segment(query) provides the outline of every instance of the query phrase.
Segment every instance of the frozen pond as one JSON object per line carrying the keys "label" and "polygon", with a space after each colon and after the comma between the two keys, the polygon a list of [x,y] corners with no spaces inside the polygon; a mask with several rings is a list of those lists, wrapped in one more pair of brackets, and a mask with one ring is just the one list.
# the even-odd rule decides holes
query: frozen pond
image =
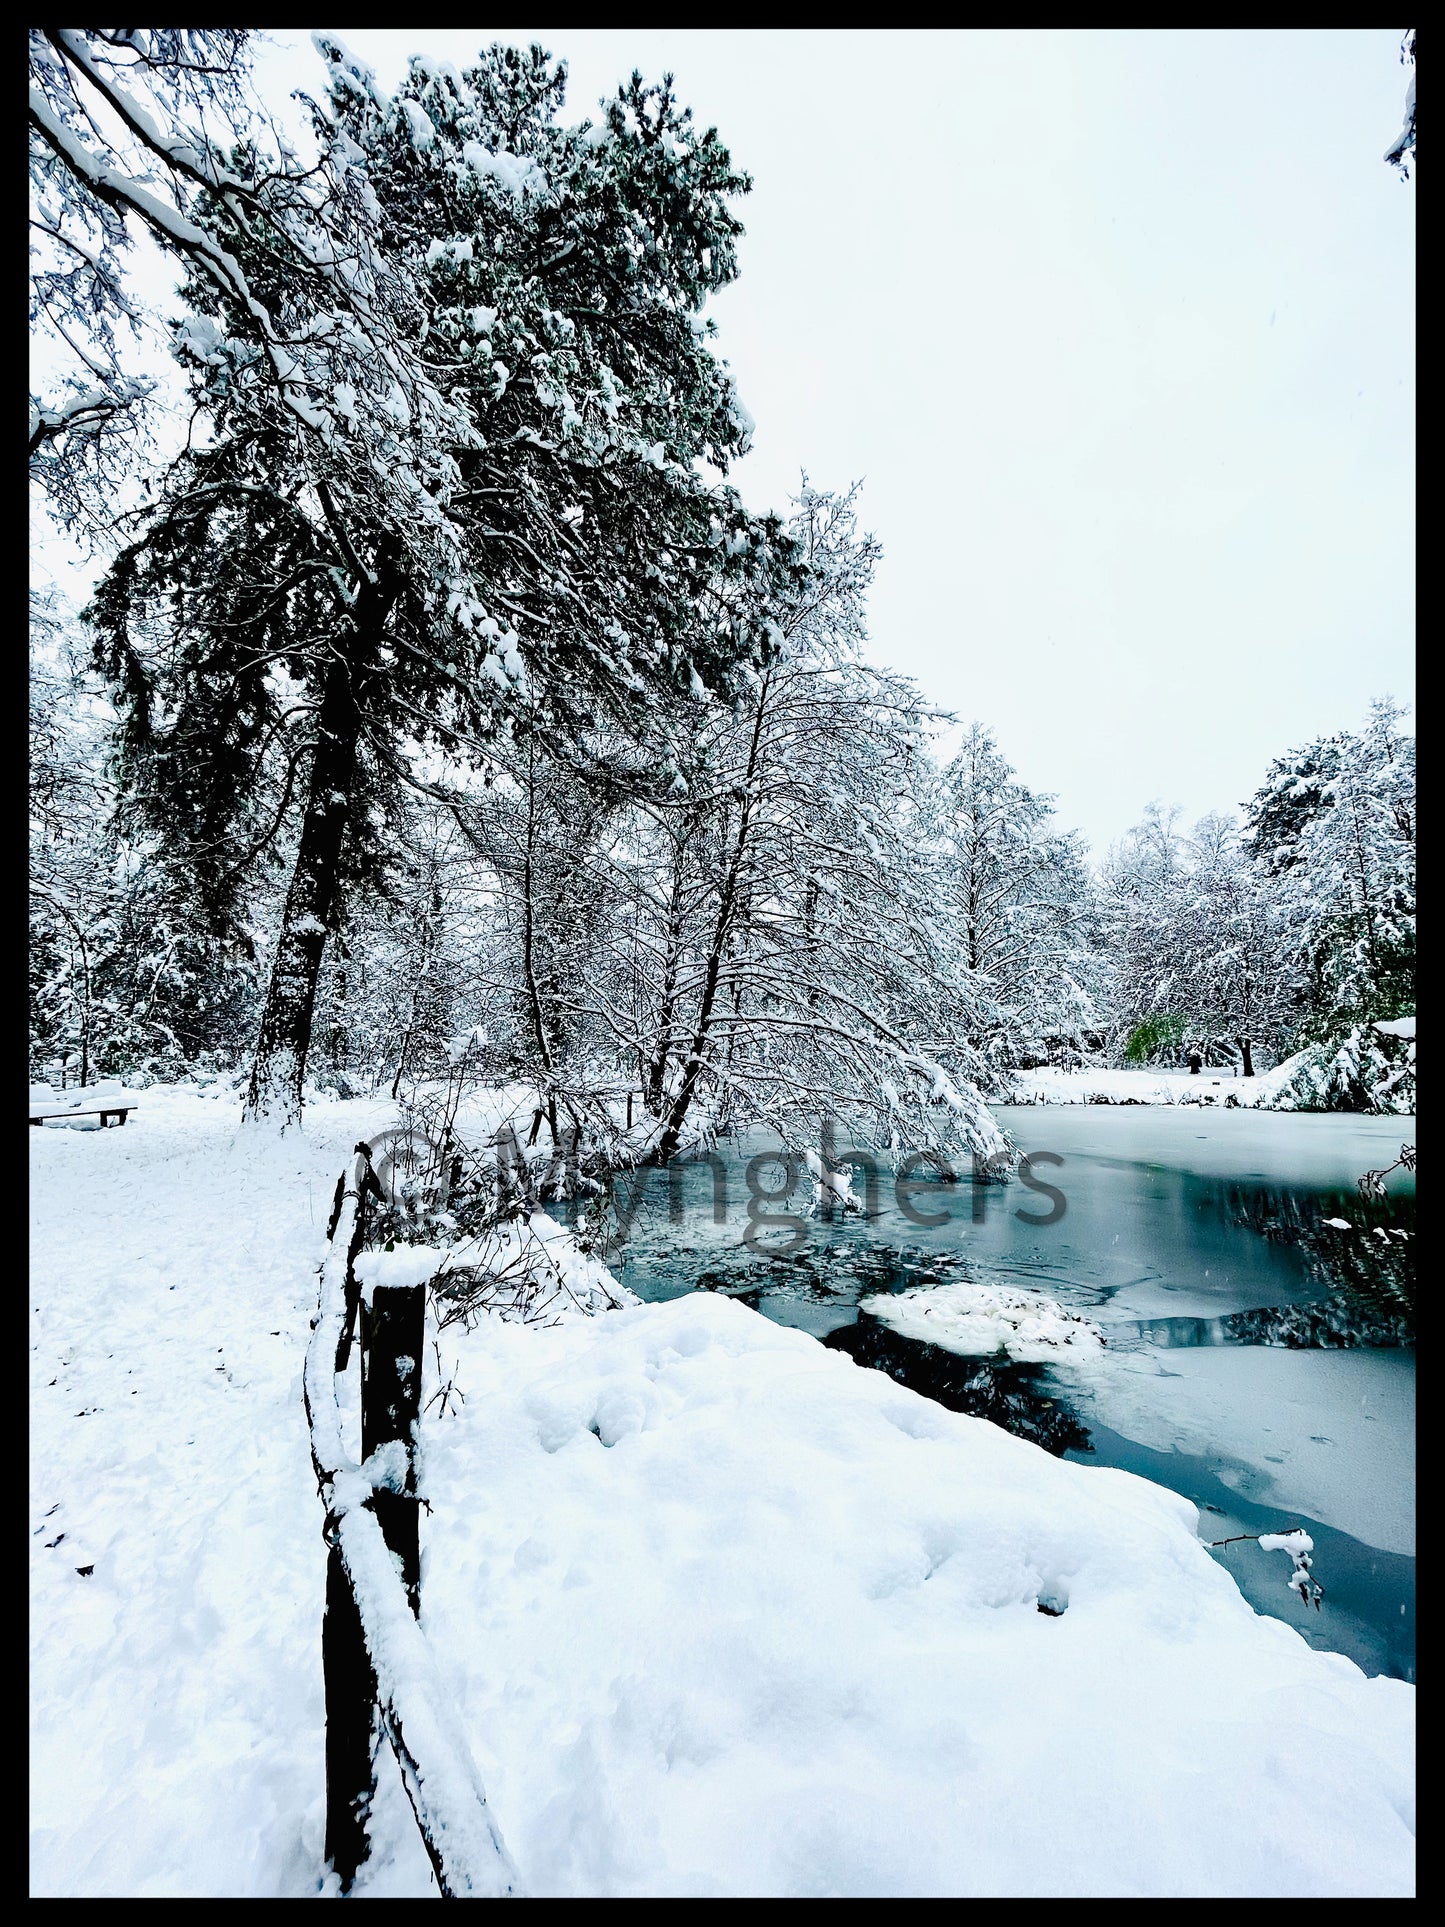
{"label": "frozen pond", "polygon": [[[1354,1190],[1360,1172],[1389,1165],[1414,1134],[1414,1118],[1277,1114],[1187,1107],[1025,1107],[1000,1109],[999,1120],[1031,1160],[1031,1184],[943,1183],[923,1172],[901,1187],[880,1168],[867,1217],[831,1222],[807,1216],[813,1188],[805,1170],[790,1176],[764,1140],[723,1144],[715,1158],[646,1177],[617,1267],[626,1284],[649,1300],[703,1288],[739,1294],[771,1318],[803,1328],[953,1406],[988,1417],[1069,1456],[1133,1469],[1194,1499],[1211,1539],[1302,1524],[1313,1533],[1325,1606],[1307,1618],[1286,1586],[1288,1561],[1244,1543],[1219,1552],[1255,1606],[1296,1624],[1311,1643],[1347,1653],[1368,1669],[1414,1678],[1414,1247],[1378,1232],[1414,1227],[1414,1178],[1396,1172],[1385,1203],[1365,1207]],[[1092,1319],[1106,1334],[1103,1354],[1044,1366],[957,1355],[900,1335],[857,1308],[867,1295],[948,1280],[1035,1290]]]}

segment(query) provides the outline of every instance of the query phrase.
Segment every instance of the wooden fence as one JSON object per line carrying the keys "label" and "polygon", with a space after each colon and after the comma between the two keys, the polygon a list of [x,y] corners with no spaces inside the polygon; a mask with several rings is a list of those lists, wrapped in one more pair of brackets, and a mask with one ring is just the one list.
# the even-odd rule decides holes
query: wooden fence
{"label": "wooden fence", "polygon": [[[353,1168],[338,1179],[303,1381],[312,1459],[326,1512],[324,1534],[329,1549],[322,1645],[326,1703],[327,1857],[348,1893],[367,1854],[379,1727],[389,1742],[443,1897],[517,1896],[519,1878],[488,1809],[485,1792],[420,1626],[419,1506],[415,1458],[423,1359],[425,1285],[373,1288],[364,1304],[355,1271],[373,1202],[382,1195],[367,1143],[360,1143]],[[361,1463],[351,1458],[344,1441],[337,1377],[347,1372],[358,1328],[361,1390]]]}

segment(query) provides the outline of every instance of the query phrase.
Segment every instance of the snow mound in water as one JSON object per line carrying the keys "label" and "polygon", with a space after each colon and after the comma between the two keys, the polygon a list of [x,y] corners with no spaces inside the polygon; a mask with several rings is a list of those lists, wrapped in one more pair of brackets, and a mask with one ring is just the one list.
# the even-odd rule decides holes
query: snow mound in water
{"label": "snow mound in water", "polygon": [[1042,1295],[999,1286],[949,1283],[896,1294],[883,1293],[860,1300],[860,1308],[902,1334],[963,1355],[990,1355],[1001,1352],[1018,1361],[1045,1361],[1064,1353],[1077,1354],[1102,1351],[1105,1339],[1097,1325]]}

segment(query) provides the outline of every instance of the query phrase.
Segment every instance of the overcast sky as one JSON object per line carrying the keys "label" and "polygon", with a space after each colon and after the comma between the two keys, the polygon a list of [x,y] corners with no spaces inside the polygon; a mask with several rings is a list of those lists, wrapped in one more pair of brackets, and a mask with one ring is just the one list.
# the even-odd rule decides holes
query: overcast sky
{"label": "overcast sky", "polygon": [[[870,617],[875,657],[914,675],[934,701],[993,726],[1008,757],[1101,852],[1153,798],[1182,803],[1189,817],[1245,799],[1277,751],[1360,718],[1373,694],[1413,697],[1414,189],[1380,161],[1402,118],[1401,31],[661,32],[540,28],[487,36],[541,44],[570,63],[569,116],[580,119],[631,70],[675,73],[679,94],[753,176],[738,282],[711,309],[758,432],[734,478],[752,507],[783,506],[802,468],[822,487],[864,478],[863,516],[885,547]],[[413,50],[467,63],[480,31],[334,29],[392,87]],[[321,65],[302,34],[276,34],[266,85],[320,87]]]}

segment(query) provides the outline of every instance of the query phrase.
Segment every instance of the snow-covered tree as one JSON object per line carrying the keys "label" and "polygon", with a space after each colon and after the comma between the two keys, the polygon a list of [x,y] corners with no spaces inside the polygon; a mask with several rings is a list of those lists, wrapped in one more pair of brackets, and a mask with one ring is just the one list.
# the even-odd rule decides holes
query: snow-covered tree
{"label": "snow-covered tree", "polygon": [[1110,1006],[1125,1062],[1177,1062],[1194,1050],[1213,1063],[1235,1058],[1246,1077],[1255,1074],[1254,1053],[1259,1047],[1278,1048],[1293,1010],[1290,933],[1278,883],[1244,845],[1237,820],[1215,812],[1201,818],[1188,838],[1177,829],[1178,810],[1153,806],[1112,854],[1104,874],[1107,937],[1112,963]]}
{"label": "snow-covered tree", "polygon": [[575,753],[563,761],[549,755],[540,732],[529,731],[490,788],[484,807],[458,805],[456,813],[476,862],[489,879],[495,902],[487,943],[488,968],[502,1000],[493,1004],[489,1032],[500,1076],[532,1084],[556,1144],[579,1124],[578,1103],[590,1108],[590,1096],[615,1081],[598,1055],[600,1037],[590,1015],[610,969],[610,893],[614,884],[607,850],[622,803],[619,774],[601,759],[599,741],[568,747],[592,751],[579,770]]}
{"label": "snow-covered tree", "polygon": [[960,963],[985,985],[996,1013],[989,1035],[977,1037],[978,1046],[999,1064],[1078,1060],[1086,1036],[1098,1023],[1087,981],[1092,974],[1088,952],[1089,886],[1080,839],[1054,828],[1052,798],[1031,792],[1019,779],[988,730],[974,723],[935,785],[930,802],[930,833],[936,843],[939,904],[959,949]]}
{"label": "snow-covered tree", "polygon": [[1167,898],[1185,869],[1185,840],[1179,828],[1179,806],[1164,807],[1151,801],[1141,819],[1109,851],[1100,871],[1101,936],[1109,962],[1109,984],[1106,1002],[1112,1046],[1125,1062],[1177,1061],[1184,1039],[1185,1015],[1171,996],[1175,981],[1173,937]]}
{"label": "snow-covered tree", "polygon": [[[493,49],[463,75],[418,59],[393,101],[336,42],[321,41],[333,77],[328,113],[315,112],[330,187],[317,197],[315,229],[282,246],[217,191],[203,214],[265,301],[198,271],[187,286],[197,317],[178,328],[178,348],[191,371],[198,417],[194,447],[170,469],[94,605],[100,655],[125,713],[123,777],[136,803],[193,867],[216,926],[235,924],[255,861],[292,830],[295,853],[263,1008],[249,1110],[296,1115],[324,952],[352,893],[385,864],[382,824],[400,788],[417,783],[416,748],[484,762],[502,734],[543,729],[554,741],[637,716],[655,696],[701,678],[718,686],[766,645],[756,583],[792,567],[778,528],[699,476],[745,447],[749,428],[697,311],[736,272],[730,199],[746,187],[712,130],[700,134],[668,87],[625,86],[598,125],[559,123],[565,73],[538,50]],[[352,292],[338,311],[324,303],[319,261]],[[282,377],[266,329],[290,343]]]}
{"label": "snow-covered tree", "polygon": [[1299,1087],[1308,1096],[1357,1107],[1375,1077],[1395,1088],[1396,1050],[1373,1029],[1414,1012],[1414,743],[1401,727],[1402,710],[1394,703],[1377,701],[1363,730],[1338,732],[1276,759],[1240,825],[1218,813],[1202,818],[1188,839],[1177,828],[1177,812],[1153,808],[1112,854],[1102,876],[1111,972],[1110,1009],[1129,1061],[1177,1061],[1193,1047],[1215,1062],[1236,1054],[1247,1076],[1259,1045],[1283,1054],[1307,1045],[1322,1053]]}
{"label": "snow-covered tree", "polygon": [[[234,224],[264,224],[272,246],[286,247],[297,264],[329,188],[279,142],[249,81],[250,35],[246,29],[35,29],[29,30],[29,135],[32,328],[38,364],[54,388],[31,396],[29,463],[53,513],[69,526],[105,539],[117,485],[151,449],[145,418],[156,385],[141,348],[155,321],[135,281],[136,243],[143,237],[180,264],[224,286],[247,307],[250,343],[279,384],[288,376],[290,357],[237,257],[197,214],[199,197],[222,196]],[[345,307],[347,289],[332,282],[332,299]]]}
{"label": "snow-covered tree", "polygon": [[185,876],[168,864],[152,838],[128,834],[108,767],[108,743],[114,719],[84,672],[71,625],[41,602],[33,630],[30,696],[30,966],[32,1071],[47,1078],[59,1062],[64,1080],[84,1083],[115,1073],[141,1081],[209,1062],[233,1064],[254,1018],[254,979],[244,938],[228,946],[211,939],[196,914]]}
{"label": "snow-covered tree", "polygon": [[1276,761],[1249,807],[1249,843],[1264,868],[1278,877],[1296,933],[1296,953],[1305,974],[1298,1025],[1302,1040],[1336,1042],[1354,1026],[1394,1019],[1414,1010],[1415,829],[1414,742],[1399,726],[1404,712],[1395,703],[1378,701],[1362,731],[1345,731]]}
{"label": "snow-covered tree", "polygon": [[426,797],[406,797],[392,817],[388,858],[374,888],[352,894],[328,951],[317,1001],[311,1069],[316,1084],[346,1093],[385,1088],[396,1098],[419,1081],[445,1074],[463,1047],[471,1043],[474,1068],[490,1025],[479,939],[487,924],[487,911],[465,838],[450,810]]}
{"label": "snow-covered tree", "polygon": [[656,1117],[652,1155],[669,1160],[696,1118],[773,1126],[790,1142],[816,1142],[825,1119],[834,1118],[881,1147],[1000,1151],[1003,1144],[977,1093],[989,1072],[972,1039],[986,1026],[977,1006],[987,998],[935,911],[934,873],[922,832],[921,776],[926,757],[926,714],[911,684],[863,664],[864,601],[878,549],[857,527],[854,495],[830,496],[804,486],[792,526],[807,573],[792,599],[774,603],[775,647],[734,706],[702,703],[683,722],[676,795],[653,809],[631,870],[631,992],[613,1005],[617,1036],[634,1051],[639,1085]]}
{"label": "snow-covered tree", "polygon": [[1176,889],[1171,920],[1180,963],[1179,975],[1189,1031],[1206,1045],[1232,1044],[1239,1051],[1239,1067],[1244,1076],[1255,1075],[1254,1051],[1261,1046],[1276,1050],[1294,1012],[1294,985],[1291,967],[1291,931],[1287,911],[1273,880],[1252,861],[1242,846],[1237,819],[1213,812],[1195,825],[1187,883]]}

